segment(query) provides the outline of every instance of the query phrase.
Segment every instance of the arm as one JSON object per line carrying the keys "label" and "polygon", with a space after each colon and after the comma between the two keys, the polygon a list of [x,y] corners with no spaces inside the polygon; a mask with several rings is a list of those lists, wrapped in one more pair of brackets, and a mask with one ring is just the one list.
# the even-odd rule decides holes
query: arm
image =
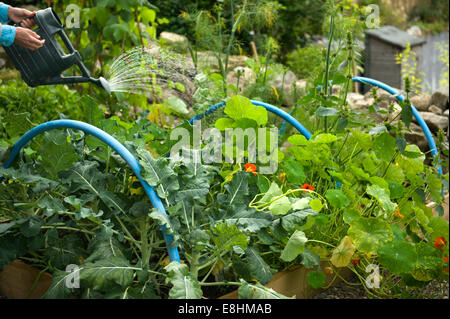
{"label": "arm", "polygon": [[7,5],[2,2],[0,2],[0,23],[8,23],[10,21],[7,14],[8,12],[9,5]]}
{"label": "arm", "polygon": [[[16,30],[15,27],[10,26],[6,25],[0,25],[0,45],[4,46],[8,46],[10,45],[14,42]],[[8,9],[10,6],[5,4],[2,2],[0,2],[0,23],[6,23],[10,21],[8,17]]]}
{"label": "arm", "polygon": [[44,44],[45,40],[40,40],[40,36],[32,30],[28,29],[34,25],[34,19],[29,19],[25,20],[23,19],[33,17],[35,13],[24,9],[11,7],[0,2],[0,22],[9,22],[11,19],[14,23],[18,23],[24,20],[21,24],[24,27],[17,27],[6,25],[0,26],[0,45],[9,46],[14,43],[29,49],[31,50],[35,50],[39,48]]}

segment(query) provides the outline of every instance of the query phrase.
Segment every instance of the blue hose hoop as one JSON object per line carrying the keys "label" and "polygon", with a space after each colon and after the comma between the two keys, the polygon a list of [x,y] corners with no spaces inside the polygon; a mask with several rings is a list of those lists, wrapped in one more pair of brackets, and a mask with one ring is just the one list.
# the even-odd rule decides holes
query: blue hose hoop
{"label": "blue hose hoop", "polygon": [[[251,103],[254,105],[263,107],[272,113],[282,118],[289,123],[299,131],[303,135],[309,140],[312,135],[300,122],[291,115],[284,111],[272,105],[259,101],[251,100]],[[225,101],[220,103],[216,104],[207,109],[204,113],[197,115],[188,122],[192,125],[195,120],[199,120],[225,106]]]}
{"label": "blue hose hoop", "polygon": [[[412,111],[415,118],[419,124],[423,131],[427,140],[432,154],[435,159],[437,159],[437,169],[440,175],[443,174],[439,159],[439,153],[431,132],[425,121],[423,119],[420,114],[415,107],[411,104]],[[379,81],[370,78],[362,77],[354,77],[351,81],[376,86],[386,91],[394,96],[398,101],[402,102],[406,99],[404,96],[388,85]]]}
{"label": "blue hose hoop", "polygon": [[[83,122],[72,120],[56,120],[54,121],[46,122],[32,129],[23,135],[12,147],[9,160],[2,166],[7,169],[12,163],[23,147],[30,142],[33,138],[42,133],[54,129],[67,128],[80,130],[95,137],[96,137],[105,143],[115,151],[126,161],[141,183],[154,208],[156,208],[164,214],[166,214],[163,204],[153,188],[144,180],[142,178],[140,173],[142,168],[137,160],[123,145],[110,135],[99,128]],[[177,247],[173,245],[173,236],[166,233],[166,227],[162,225],[162,229],[168,252],[171,261],[180,261],[179,253]]]}

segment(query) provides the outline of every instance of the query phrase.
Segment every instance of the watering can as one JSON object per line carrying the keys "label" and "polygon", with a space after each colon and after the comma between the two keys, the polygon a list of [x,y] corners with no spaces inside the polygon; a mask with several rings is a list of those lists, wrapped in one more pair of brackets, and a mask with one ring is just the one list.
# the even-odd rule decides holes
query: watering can
{"label": "watering can", "polygon": [[[110,95],[111,91],[108,81],[102,77],[98,79],[92,78],[89,72],[83,63],[79,53],[73,46],[64,31],[62,23],[60,19],[51,7],[46,9],[37,11],[34,17],[37,27],[34,31],[45,41],[44,45],[35,51],[30,50],[14,44],[4,48],[17,70],[19,70],[24,81],[31,87],[42,85],[67,84],[91,82],[106,90]],[[83,76],[74,76],[64,77],[60,74],[74,65],[77,65]],[[62,41],[68,50],[68,54],[65,53],[57,40],[56,36],[60,36]],[[20,22],[15,26],[20,26]]]}

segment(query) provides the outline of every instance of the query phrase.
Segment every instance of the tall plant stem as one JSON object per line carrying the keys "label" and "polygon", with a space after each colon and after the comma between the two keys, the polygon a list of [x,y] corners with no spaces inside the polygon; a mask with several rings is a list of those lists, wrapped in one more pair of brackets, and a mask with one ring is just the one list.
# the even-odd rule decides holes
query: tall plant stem
{"label": "tall plant stem", "polygon": [[[224,92],[226,96],[226,89],[227,79],[226,81],[228,71],[229,57],[231,53],[232,44],[233,44],[235,36],[235,34],[238,28],[243,15],[246,9],[247,4],[247,0],[245,0],[242,9],[233,25],[229,41],[226,50],[225,63],[223,76],[224,86]],[[231,0],[231,10],[232,15],[231,17],[233,22],[234,16],[234,12],[233,10],[234,2],[235,1]]]}
{"label": "tall plant stem", "polygon": [[[327,99],[329,95],[328,89],[329,75],[329,68],[331,45],[333,39],[334,27],[334,11],[331,15],[330,20],[330,27],[327,53],[326,60],[325,81],[325,86],[324,84],[325,92],[325,99]],[[324,124],[325,132],[328,132],[328,127],[327,118],[325,115],[324,120]]]}

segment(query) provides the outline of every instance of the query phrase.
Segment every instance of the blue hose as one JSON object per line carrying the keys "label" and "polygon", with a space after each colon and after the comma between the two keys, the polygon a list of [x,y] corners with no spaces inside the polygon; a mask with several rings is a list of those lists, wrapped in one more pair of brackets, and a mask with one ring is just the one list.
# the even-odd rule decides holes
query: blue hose
{"label": "blue hose", "polygon": [[[300,122],[291,115],[284,111],[272,105],[263,102],[251,100],[252,105],[262,106],[269,111],[282,118],[289,123],[299,131],[303,135],[309,140],[312,135]],[[188,122],[192,125],[195,120],[199,120],[210,114],[214,112],[220,108],[225,106],[225,101],[220,103],[216,104],[207,109],[204,113],[197,115]]]}
{"label": "blue hose", "polygon": [[[437,170],[442,176],[442,168],[440,164],[439,157],[439,153],[431,132],[429,128],[415,107],[411,104],[412,111],[415,118],[419,124],[423,131],[428,142],[431,153],[436,160],[437,158],[438,165]],[[352,81],[376,86],[382,89],[395,96],[398,101],[403,102],[406,98],[398,92],[393,88],[386,84],[376,80],[370,78],[362,77],[353,77]]]}
{"label": "blue hose", "polygon": [[[153,188],[144,180],[142,178],[140,174],[142,168],[136,159],[123,145],[110,135],[96,127],[83,122],[71,120],[57,120],[44,123],[32,129],[23,135],[14,145],[11,150],[9,160],[2,166],[8,169],[22,148],[38,135],[46,131],[54,129],[65,128],[77,129],[96,137],[108,145],[122,157],[129,165],[141,183],[153,206],[159,210],[164,214],[166,214],[163,204]],[[162,225],[162,228],[169,256],[171,261],[180,261],[179,253],[177,247],[173,245],[173,236],[166,233],[166,227]]]}

